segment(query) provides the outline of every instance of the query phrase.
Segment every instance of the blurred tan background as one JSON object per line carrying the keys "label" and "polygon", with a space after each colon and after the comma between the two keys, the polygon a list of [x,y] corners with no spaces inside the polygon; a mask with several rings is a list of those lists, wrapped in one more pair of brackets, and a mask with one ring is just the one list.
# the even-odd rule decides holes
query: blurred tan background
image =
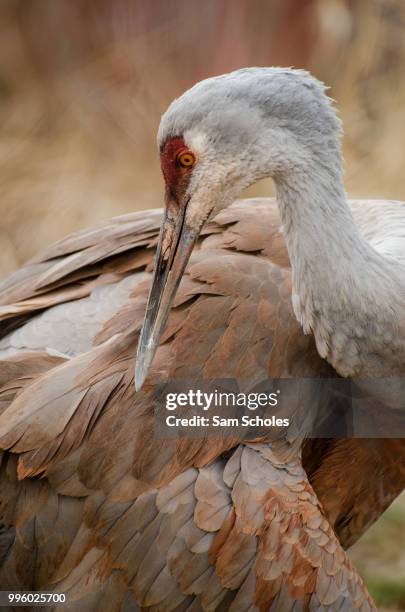
{"label": "blurred tan background", "polygon": [[[160,116],[170,101],[199,79],[249,65],[278,65],[306,67],[331,86],[331,94],[337,101],[345,129],[346,184],[350,195],[405,199],[405,1],[399,0],[190,0],[0,0],[0,277],[10,272],[45,246],[67,233],[113,215],[161,205],[162,187],[155,138]],[[405,610],[405,502],[402,497],[352,552],[381,608]],[[271,194],[270,181],[249,190],[250,194]]]}

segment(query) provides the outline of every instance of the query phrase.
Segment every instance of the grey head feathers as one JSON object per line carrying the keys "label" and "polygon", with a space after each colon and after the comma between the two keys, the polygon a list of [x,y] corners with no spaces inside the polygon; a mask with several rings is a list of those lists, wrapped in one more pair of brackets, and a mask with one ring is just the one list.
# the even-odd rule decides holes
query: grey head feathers
{"label": "grey head feathers", "polygon": [[[161,147],[167,139],[184,135],[189,129],[197,129],[208,137],[212,146],[221,149],[247,146],[261,138],[263,131],[267,132],[271,129],[277,140],[283,134],[284,141],[289,145],[293,140],[298,147],[303,147],[319,157],[323,151],[339,153],[340,122],[322,83],[305,71],[285,68],[260,68],[244,68],[231,73],[207,79],[198,83],[173,102],[163,116],[158,133],[158,143]],[[269,145],[273,140],[269,136]]]}

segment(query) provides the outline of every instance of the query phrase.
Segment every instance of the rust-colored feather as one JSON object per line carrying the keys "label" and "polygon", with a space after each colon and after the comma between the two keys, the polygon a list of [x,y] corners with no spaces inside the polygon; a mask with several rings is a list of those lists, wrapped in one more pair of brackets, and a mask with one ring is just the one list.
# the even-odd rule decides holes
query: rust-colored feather
{"label": "rust-colored feather", "polygon": [[[269,377],[335,377],[335,371],[318,356],[312,337],[304,336],[291,308],[291,273],[274,201],[237,202],[207,225],[181,285],[164,337],[144,389],[137,395],[132,384],[138,335],[142,322],[161,213],[156,211],[118,217],[96,228],[67,237],[2,284],[0,318],[4,358],[0,363],[0,520],[0,586],[67,591],[70,610],[219,610],[374,609],[366,590],[343,550],[357,539],[405,486],[404,443],[398,440],[306,440],[301,453],[301,441],[250,440],[238,432],[233,437],[161,439],[154,434],[155,385],[170,378],[250,377],[253,381]],[[35,351],[27,347],[13,337],[31,320],[39,330],[44,312],[66,306],[67,329],[76,327],[65,300],[81,301],[102,284],[116,284],[133,276],[134,284],[90,338],[85,353],[62,356],[56,335]]]}

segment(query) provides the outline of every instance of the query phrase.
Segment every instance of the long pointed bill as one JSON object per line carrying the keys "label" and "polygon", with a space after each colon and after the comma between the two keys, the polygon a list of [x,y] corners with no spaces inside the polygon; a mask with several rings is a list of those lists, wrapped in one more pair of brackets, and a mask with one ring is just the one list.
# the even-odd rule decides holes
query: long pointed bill
{"label": "long pointed bill", "polygon": [[161,230],[156,254],[154,275],[149,295],[145,317],[138,345],[135,373],[135,387],[138,392],[143,384],[154,356],[167,320],[173,300],[194,246],[198,238],[201,228],[193,229],[187,226],[185,222],[186,206],[180,208],[170,203],[166,209],[166,213]]}

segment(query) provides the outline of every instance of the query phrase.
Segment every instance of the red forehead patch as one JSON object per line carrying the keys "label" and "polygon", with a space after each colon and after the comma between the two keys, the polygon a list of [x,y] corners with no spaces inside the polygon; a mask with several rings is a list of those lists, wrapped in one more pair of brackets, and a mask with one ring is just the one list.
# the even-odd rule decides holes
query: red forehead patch
{"label": "red forehead patch", "polygon": [[167,185],[174,185],[177,181],[179,174],[179,169],[176,163],[176,159],[178,155],[182,150],[186,150],[187,148],[183,138],[179,137],[168,140],[165,144],[161,153],[161,166],[163,175]]}

